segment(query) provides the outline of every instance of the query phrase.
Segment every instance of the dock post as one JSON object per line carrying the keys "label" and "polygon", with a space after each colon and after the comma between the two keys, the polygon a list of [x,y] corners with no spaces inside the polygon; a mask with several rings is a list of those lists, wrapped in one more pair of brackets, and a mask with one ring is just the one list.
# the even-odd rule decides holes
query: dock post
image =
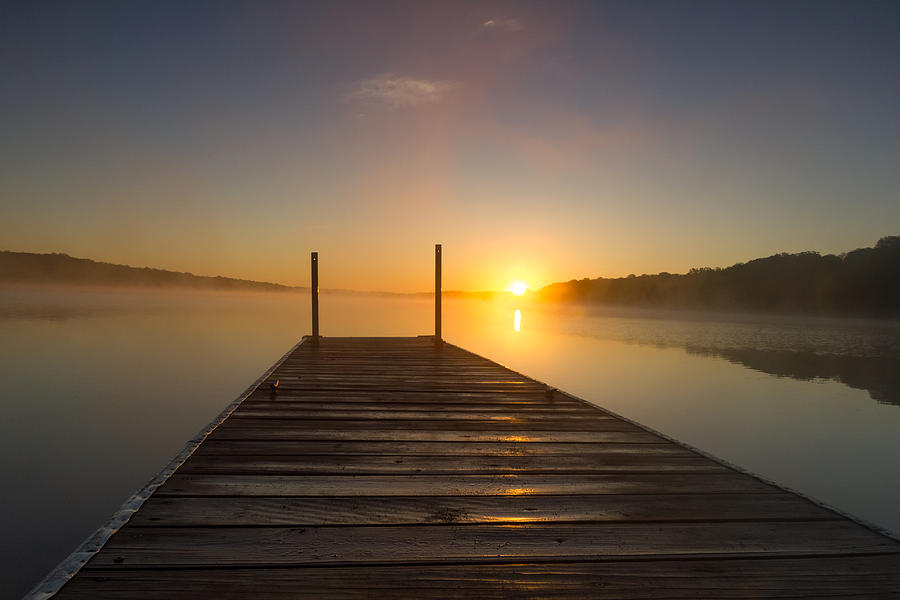
{"label": "dock post", "polygon": [[442,287],[441,276],[441,254],[442,248],[441,244],[436,244],[435,247],[435,336],[435,343],[441,343],[442,337],[441,292]]}
{"label": "dock post", "polygon": [[312,343],[317,346],[319,342],[319,321],[318,298],[318,252],[311,252],[311,300],[312,322]]}

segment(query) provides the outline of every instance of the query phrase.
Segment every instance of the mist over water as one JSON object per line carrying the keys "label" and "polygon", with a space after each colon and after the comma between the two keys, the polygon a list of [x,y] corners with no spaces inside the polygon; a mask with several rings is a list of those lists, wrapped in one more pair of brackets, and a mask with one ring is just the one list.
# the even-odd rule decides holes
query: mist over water
{"label": "mist over water", "polygon": [[[900,321],[889,321],[538,306],[511,295],[500,300],[444,300],[444,339],[626,416],[701,449],[900,534],[900,382]],[[0,596],[16,598],[27,591],[171,459],[181,447],[309,330],[309,296],[304,293],[227,293],[30,288],[0,288],[0,373],[4,419],[0,420],[0,475],[4,484],[0,508],[4,536],[0,550]],[[433,333],[432,300],[323,294],[319,299],[323,336],[418,335]]]}

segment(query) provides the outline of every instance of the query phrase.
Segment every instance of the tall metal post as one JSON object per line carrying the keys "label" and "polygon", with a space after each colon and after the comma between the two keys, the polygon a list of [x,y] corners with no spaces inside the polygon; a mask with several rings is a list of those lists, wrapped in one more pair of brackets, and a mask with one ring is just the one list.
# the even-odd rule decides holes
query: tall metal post
{"label": "tall metal post", "polygon": [[436,244],[435,247],[435,343],[442,341],[441,291],[442,287],[441,276],[441,244]]}
{"label": "tall metal post", "polygon": [[319,344],[319,321],[318,298],[318,252],[311,252],[311,298],[312,320],[312,340],[313,344]]}

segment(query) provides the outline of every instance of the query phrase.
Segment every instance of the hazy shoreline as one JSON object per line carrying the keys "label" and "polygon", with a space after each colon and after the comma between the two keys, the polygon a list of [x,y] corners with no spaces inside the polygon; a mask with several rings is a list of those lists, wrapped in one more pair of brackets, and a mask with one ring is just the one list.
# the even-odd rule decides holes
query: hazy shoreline
{"label": "hazy shoreline", "polygon": [[696,268],[685,274],[658,273],[620,278],[590,278],[550,284],[535,293],[543,301],[597,305],[716,311],[731,311],[796,315],[851,316],[875,318],[892,318],[900,315],[900,235],[881,238],[872,248],[860,248],[838,255],[822,255],[816,252],[782,253],[722,268]]}
{"label": "hazy shoreline", "polygon": [[[289,293],[294,292],[310,292],[309,286],[293,286],[267,282],[219,276],[196,275],[192,273],[101,262],[89,259],[72,257],[61,253],[42,254],[8,251],[0,251],[0,286],[28,286],[37,288],[44,287],[48,289],[67,288],[150,291],[180,290],[184,291]],[[390,297],[433,297],[433,291],[417,292],[398,292],[344,289],[340,288],[319,288],[321,294],[333,294]],[[489,299],[507,294],[506,292],[443,290],[442,296]]]}
{"label": "hazy shoreline", "polygon": [[[587,278],[554,283],[526,293],[521,302],[583,306],[632,308],[700,312],[830,316],[884,319],[900,317],[900,240],[900,236],[883,237],[871,248],[861,248],[838,255],[821,255],[816,252],[782,253],[722,268],[695,268],[684,274],[659,273],[615,278]],[[309,292],[311,288],[219,276],[212,276],[99,262],[58,253],[46,254],[0,251],[0,285],[18,285],[79,288],[229,292]],[[434,292],[402,292],[320,289],[320,293],[393,298],[433,298]],[[513,297],[511,292],[442,290],[443,297],[488,300]]]}

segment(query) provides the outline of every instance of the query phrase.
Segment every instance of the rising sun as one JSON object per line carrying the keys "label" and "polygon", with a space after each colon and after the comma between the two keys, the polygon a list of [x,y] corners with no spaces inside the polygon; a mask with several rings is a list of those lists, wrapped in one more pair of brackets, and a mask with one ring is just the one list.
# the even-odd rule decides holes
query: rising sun
{"label": "rising sun", "polygon": [[523,281],[518,280],[510,283],[507,290],[518,296],[522,296],[528,288],[528,284]]}

